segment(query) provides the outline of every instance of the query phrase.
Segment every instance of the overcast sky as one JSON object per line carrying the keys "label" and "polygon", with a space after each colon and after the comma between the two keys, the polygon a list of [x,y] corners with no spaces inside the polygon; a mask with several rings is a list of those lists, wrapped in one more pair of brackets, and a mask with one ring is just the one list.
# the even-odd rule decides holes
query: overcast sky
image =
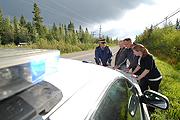
{"label": "overcast sky", "polygon": [[[164,0],[0,0],[0,6],[5,18],[9,15],[12,21],[14,16],[15,16],[19,19],[23,13],[27,22],[32,21],[33,13],[32,15],[34,1],[36,2],[41,11],[41,15],[43,18],[43,24],[51,27],[55,22],[58,27],[59,23],[64,25],[68,25],[70,23],[70,19],[74,24],[77,31],[80,25],[81,25],[84,30],[88,28],[90,34],[93,32],[95,32],[94,38],[99,36],[100,27],[101,25],[101,34],[113,38],[123,39],[127,37],[131,37],[133,41],[136,35],[138,35],[142,33],[146,27],[150,27],[150,24],[155,25],[160,22],[166,17],[170,15],[176,11],[180,10],[180,0],[170,0],[172,1]],[[175,24],[178,17],[180,20],[180,12],[179,12],[173,16],[169,19]]]}

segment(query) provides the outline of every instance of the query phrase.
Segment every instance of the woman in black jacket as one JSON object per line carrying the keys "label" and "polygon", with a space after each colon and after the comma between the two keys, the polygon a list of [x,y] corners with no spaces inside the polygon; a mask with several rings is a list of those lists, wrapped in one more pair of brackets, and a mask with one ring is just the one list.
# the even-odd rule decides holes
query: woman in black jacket
{"label": "woman in black jacket", "polygon": [[[135,70],[131,73],[133,74],[140,75],[137,77],[131,76],[134,78],[138,80],[140,80],[140,85],[142,92],[143,92],[148,89],[148,85],[150,88],[150,89],[158,92],[160,81],[161,83],[162,77],[162,76],[160,72],[155,63],[155,61],[152,54],[150,54],[146,48],[142,45],[140,44],[138,44],[133,47],[133,51],[136,56],[139,56],[137,68],[136,66]],[[140,69],[143,72],[139,72]]]}
{"label": "woman in black jacket", "polygon": [[[160,83],[162,79],[162,75],[157,67],[155,63],[155,61],[152,54],[150,54],[146,48],[142,45],[140,44],[138,44],[133,47],[133,51],[136,56],[139,56],[137,68],[136,66],[135,70],[131,73],[134,74],[138,75],[138,77],[131,76],[131,77],[137,79],[135,80],[140,80],[139,84],[142,91],[143,93],[146,89],[147,91],[149,86],[150,88],[150,89],[155,91],[158,92]],[[155,109],[151,110],[151,112],[155,111],[153,110]]]}

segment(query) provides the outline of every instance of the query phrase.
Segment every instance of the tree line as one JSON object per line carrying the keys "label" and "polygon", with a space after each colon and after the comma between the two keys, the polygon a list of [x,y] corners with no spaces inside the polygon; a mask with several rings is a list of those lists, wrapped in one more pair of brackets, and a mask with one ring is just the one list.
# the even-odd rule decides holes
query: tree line
{"label": "tree line", "polygon": [[175,25],[173,25],[172,22],[170,22],[167,24],[163,24],[165,25],[161,28],[160,28],[156,26],[151,25],[151,27],[150,28],[146,28],[143,33],[136,37],[136,43],[140,43],[146,46],[148,49],[150,51],[157,56],[162,58],[170,63],[170,64],[175,65],[180,69],[180,26],[178,18]]}
{"label": "tree line", "polygon": [[[89,49],[94,49],[96,45],[97,47],[98,40],[99,38],[94,38],[89,32],[87,28],[83,30],[80,24],[79,29],[80,30],[75,30],[74,27],[75,27],[73,22],[71,20],[70,22],[67,26],[60,23],[59,24],[58,26],[54,23],[51,29],[44,25],[42,25],[43,21],[43,19],[40,14],[41,14],[40,9],[39,9],[37,4],[35,3],[34,2],[32,14],[34,15],[32,19],[32,23],[30,22],[26,22],[26,20],[23,14],[22,15],[19,21],[16,16],[14,16],[14,20],[10,22],[10,17],[6,18],[3,17],[2,9],[0,7],[0,40],[1,46],[3,45],[5,46],[10,44],[11,45],[16,46],[21,43],[27,43],[27,45],[34,46],[34,48],[37,48],[58,49],[63,53],[78,51]],[[118,44],[118,40],[113,40],[107,36],[103,35],[101,38],[105,38],[108,44]],[[46,42],[45,46],[42,46],[43,43],[40,42]],[[89,48],[84,48],[86,47],[91,47]],[[66,50],[68,49],[73,49],[71,50]],[[68,48],[65,47],[70,47]]]}

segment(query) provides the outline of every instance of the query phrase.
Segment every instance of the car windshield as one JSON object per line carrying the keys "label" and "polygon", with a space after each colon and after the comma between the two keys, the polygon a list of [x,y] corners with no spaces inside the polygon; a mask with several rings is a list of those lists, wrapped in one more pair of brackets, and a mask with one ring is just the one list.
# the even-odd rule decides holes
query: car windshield
{"label": "car windshield", "polygon": [[125,78],[123,78],[121,79],[116,80],[113,84],[109,89],[106,95],[103,99],[101,103],[94,116],[93,115],[93,119],[98,120],[128,120],[135,119],[140,120],[141,118],[139,106],[136,112],[136,115],[133,117],[129,114],[128,109],[128,105],[130,96],[133,94],[128,88],[127,85]]}

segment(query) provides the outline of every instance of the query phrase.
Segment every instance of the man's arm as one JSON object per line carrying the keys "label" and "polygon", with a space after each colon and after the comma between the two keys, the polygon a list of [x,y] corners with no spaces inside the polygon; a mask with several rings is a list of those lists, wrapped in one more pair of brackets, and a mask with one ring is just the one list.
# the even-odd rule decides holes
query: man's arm
{"label": "man's arm", "polygon": [[129,68],[128,66],[129,69],[134,68],[136,67],[138,63],[138,58],[140,57],[136,56],[135,56],[134,60],[131,62],[130,63]]}
{"label": "man's arm", "polygon": [[111,63],[112,59],[112,53],[110,49],[109,48],[109,51],[108,60],[109,58],[108,63]]}
{"label": "man's arm", "polygon": [[118,60],[116,64],[116,66],[118,66],[125,62],[127,59],[127,49],[125,49],[122,54]]}
{"label": "man's arm", "polygon": [[97,61],[98,65],[100,63],[102,63],[102,62],[99,56],[99,52],[97,48],[96,47],[95,53],[95,57]]}

